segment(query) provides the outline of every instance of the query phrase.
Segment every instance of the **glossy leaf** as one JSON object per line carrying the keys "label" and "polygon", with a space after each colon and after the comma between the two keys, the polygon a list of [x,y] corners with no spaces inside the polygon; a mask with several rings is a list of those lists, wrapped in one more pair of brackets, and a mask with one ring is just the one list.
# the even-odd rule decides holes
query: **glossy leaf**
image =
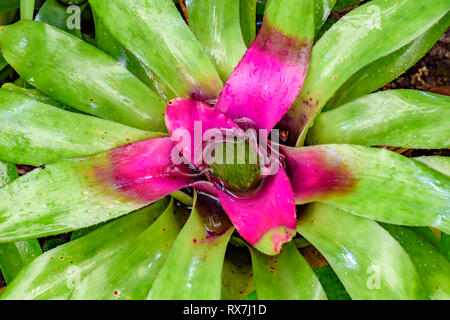
{"label": "glossy leaf", "polygon": [[217,201],[200,193],[196,198],[193,210],[187,222],[180,233],[171,249],[163,266],[150,291],[148,299],[153,300],[179,300],[188,299],[193,300],[220,299],[221,291],[222,269],[226,247],[234,229]]}
{"label": "glossy leaf", "polygon": [[94,16],[95,24],[95,39],[96,47],[107,53],[136,76],[138,78],[153,90],[166,100],[171,99],[176,97],[174,93],[169,88],[160,78],[156,77],[152,71],[138,60],[132,53],[128,51],[113,37],[99,17]]}
{"label": "glossy leaf", "polygon": [[450,147],[450,101],[450,97],[412,90],[389,90],[362,97],[334,110],[322,113],[317,118],[307,137],[307,144],[328,144],[332,143],[355,144],[369,146],[393,146],[418,149],[442,149]]}
{"label": "glossy leaf", "polygon": [[135,241],[92,271],[75,289],[70,298],[77,300],[112,300],[116,299],[125,300],[142,300],[146,298],[153,283],[181,229],[185,219],[182,213],[174,210],[173,200],[161,217],[139,236]]}
{"label": "glossy leaf", "polygon": [[407,70],[416,64],[435,44],[450,25],[450,14],[447,14],[435,25],[409,44],[394,52],[372,63],[358,71],[337,91],[332,99],[327,103],[327,107],[332,108],[340,106],[364,95],[373,92],[386,85],[397,78]]}
{"label": "glossy leaf", "polygon": [[317,276],[329,300],[349,300],[351,299],[341,282],[331,267],[329,265],[322,267],[313,269]]}
{"label": "glossy leaf", "polygon": [[227,214],[242,237],[255,248],[268,255],[276,255],[281,251],[283,244],[290,241],[295,235],[295,225],[296,213],[294,199],[289,179],[283,167],[280,166],[277,173],[267,177],[256,191],[244,197],[240,197],[230,192],[217,188],[218,195],[220,202]]}
{"label": "glossy leaf", "polygon": [[83,228],[118,217],[143,207],[177,190],[188,186],[198,178],[186,168],[172,163],[171,154],[173,147],[169,138],[156,138],[127,145],[83,159],[65,160],[48,165],[44,168],[38,168],[0,189],[0,242],[31,238],[57,234]]}
{"label": "glossy leaf", "polygon": [[[310,69],[301,93],[285,118],[281,125],[291,130],[291,141],[299,137],[297,145],[303,145],[307,130],[311,127],[316,116],[339,88],[357,71],[371,63],[403,47],[424,33],[442,18],[450,8],[450,4],[444,0],[432,0],[425,2],[418,2],[414,0],[402,0],[398,1],[382,0],[372,0],[347,14],[335,24],[316,44],[312,52]],[[391,35],[386,39],[386,34]]]}
{"label": "glossy leaf", "polygon": [[408,229],[419,235],[420,237],[424,239],[429,243],[439,249],[441,240],[438,236],[438,235],[434,233],[430,227],[407,227],[407,229]]}
{"label": "glossy leaf", "polygon": [[163,115],[165,108],[163,101],[146,86],[112,58],[89,44],[49,25],[40,22],[26,21],[20,22],[0,29],[0,41],[3,55],[9,63],[25,80],[44,93],[57,100],[87,113],[145,130],[164,131]]}
{"label": "glossy leaf", "polygon": [[248,48],[254,40],[256,35],[256,18],[257,0],[240,0],[240,24],[244,41]]}
{"label": "glossy leaf", "polygon": [[74,112],[81,113],[81,112],[73,108],[69,107],[64,104],[57,101],[47,96],[38,90],[34,89],[25,88],[17,85],[13,83],[6,83],[2,85],[1,89],[17,93],[37,101],[46,104],[62,109],[67,110]]}
{"label": "glossy leaf", "polygon": [[133,1],[123,0],[110,1],[96,0],[90,0],[89,2],[94,12],[103,22],[112,35],[128,50],[167,84],[178,97],[192,98],[204,101],[217,98],[222,88],[222,82],[213,65],[190,30],[183,20],[172,1],[168,0],[137,0]]}
{"label": "glossy leaf", "polygon": [[62,110],[46,104],[41,103],[16,93],[0,90],[0,98],[2,102],[0,106],[0,159],[11,162],[38,166],[51,163],[59,160],[91,155],[133,142],[161,136],[163,134],[152,133],[94,117]]}
{"label": "glossy leaf", "polygon": [[333,11],[337,11],[345,9],[351,7],[360,3],[364,1],[365,0],[337,0],[336,3],[335,8],[334,6]]}
{"label": "glossy leaf", "polygon": [[147,229],[166,208],[169,200],[165,199],[135,213],[109,223],[88,235],[47,252],[36,259],[21,272],[2,294],[1,299],[8,300],[22,299],[29,300],[67,299],[75,287],[80,284],[84,277],[97,267],[108,261],[116,254],[130,245]]}
{"label": "glossy leaf", "polygon": [[[271,1],[266,7],[264,19],[260,32],[227,82],[217,102],[216,109],[226,114],[229,118],[246,123],[253,127],[270,131],[288,109],[301,89],[306,76],[309,64],[311,47],[314,36],[314,21],[312,1],[281,0],[283,1]],[[300,15],[303,19],[297,19]]]}
{"label": "glossy leaf", "polygon": [[427,299],[428,297],[415,268],[408,255],[396,241],[380,226],[376,222],[355,216],[323,204],[316,203],[308,206],[301,212],[298,224],[298,232],[312,243],[325,257],[342,282],[352,299]]}
{"label": "glossy leaf", "polygon": [[450,300],[450,263],[438,250],[414,232],[403,227],[385,224],[381,224],[401,245],[408,254],[415,265],[418,273],[431,299],[444,300]]}
{"label": "glossy leaf", "polygon": [[317,34],[322,27],[326,21],[336,3],[336,0],[315,0],[314,17],[315,15],[315,33]]}
{"label": "glossy leaf", "polygon": [[326,299],[325,293],[316,275],[308,263],[296,248],[293,243],[288,243],[283,248],[282,252],[277,256],[270,257],[259,252],[251,248],[250,250],[252,257],[252,265],[255,278],[256,291],[259,299],[266,300],[321,300]]}
{"label": "glossy leaf", "polygon": [[[66,6],[62,4],[57,0],[46,0],[36,15],[35,20],[43,22],[53,26],[72,34],[78,37],[78,38],[82,38],[81,25],[79,27],[75,25],[74,21],[71,17],[74,13],[69,13]],[[81,13],[81,7],[80,10]]]}
{"label": "glossy leaf", "polygon": [[227,80],[244,55],[246,48],[241,31],[240,20],[240,3],[247,3],[248,1],[223,0],[219,1],[213,0],[192,0],[187,2],[187,6],[189,18],[189,26],[196,37],[202,45],[204,50],[208,55],[218,71],[223,81]]}
{"label": "glossy leaf", "polygon": [[320,201],[349,212],[372,219],[388,223],[412,226],[433,226],[445,232],[450,232],[450,179],[436,171],[416,161],[385,149],[378,149],[352,145],[325,145],[303,148],[280,148],[286,157],[287,171],[292,184],[297,205],[315,201]]}
{"label": "glossy leaf", "polygon": [[2,1],[0,4],[0,14],[2,14],[11,11],[20,7],[20,0],[2,0]]}
{"label": "glossy leaf", "polygon": [[420,157],[413,158],[415,159],[414,160],[418,161],[439,172],[449,177],[450,177],[450,157],[440,156],[424,156]]}
{"label": "glossy leaf", "polygon": [[[20,270],[31,261],[42,253],[38,240],[34,239],[32,240],[22,241],[0,244],[0,268],[4,278],[8,284],[9,284]],[[7,163],[0,162],[0,188],[18,177],[17,171],[15,165]]]}

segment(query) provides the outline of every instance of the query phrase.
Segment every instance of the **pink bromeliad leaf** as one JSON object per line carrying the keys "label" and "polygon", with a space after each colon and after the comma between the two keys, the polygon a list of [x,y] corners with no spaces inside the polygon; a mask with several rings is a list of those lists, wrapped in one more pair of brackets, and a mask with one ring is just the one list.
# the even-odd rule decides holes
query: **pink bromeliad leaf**
{"label": "pink bromeliad leaf", "polygon": [[[295,204],[291,185],[284,169],[280,166],[276,174],[268,177],[262,181],[260,187],[243,195],[237,195],[217,184],[213,184],[203,181],[194,182],[191,186],[207,192],[213,195],[217,194],[225,211],[243,238],[262,252],[273,255],[280,252],[282,244],[290,240],[296,234],[296,217]],[[202,123],[203,132],[212,129],[240,129],[237,125],[222,113],[198,101],[186,99],[175,99],[169,103],[166,113],[166,121],[168,129],[172,136],[173,142],[177,144],[179,150],[187,149],[190,159],[194,159],[191,149],[199,148],[198,154],[202,154],[202,140],[194,142],[194,120]],[[189,133],[189,137],[180,139],[175,133],[177,129],[183,129]]]}
{"label": "pink bromeliad leaf", "polygon": [[170,101],[167,107],[165,117],[166,125],[171,136],[173,142],[179,150],[190,162],[198,167],[202,164],[201,159],[203,145],[202,140],[204,134],[213,129],[234,129],[236,130],[240,128],[230,119],[221,112],[216,110],[204,103],[195,100],[179,98]]}
{"label": "pink bromeliad leaf", "polygon": [[229,192],[219,189],[218,191],[221,204],[239,233],[246,240],[253,246],[262,252],[271,255],[279,253],[283,244],[291,240],[296,233],[296,211],[292,188],[288,177],[284,169],[280,166],[278,173],[268,177],[262,182],[261,187],[252,194],[244,197],[235,196]]}
{"label": "pink bromeliad leaf", "polygon": [[248,122],[257,128],[271,130],[283,116],[294,101],[301,89],[305,79],[309,65],[313,34],[312,7],[310,1],[272,1],[267,6],[263,24],[261,30],[237,67],[233,72],[220,95],[216,108],[232,119]]}
{"label": "pink bromeliad leaf", "polygon": [[150,203],[159,199],[177,190],[188,186],[199,179],[197,174],[183,164],[176,164],[172,162],[171,156],[174,145],[168,137],[142,141],[134,143],[114,149],[109,153],[109,166],[100,165],[100,166],[93,165],[94,175],[100,185],[111,186],[123,196],[126,198],[131,198],[144,203]]}
{"label": "pink bromeliad leaf", "polygon": [[[313,8],[311,1],[286,0],[269,2],[266,8],[264,21],[261,31],[227,82],[214,109],[202,103],[190,100],[176,99],[170,102],[166,112],[166,124],[171,135],[172,140],[187,159],[199,167],[203,144],[200,136],[194,139],[195,121],[201,121],[203,133],[210,129],[240,129],[236,124],[245,124],[244,130],[249,126],[255,128],[271,130],[287,111],[302,88],[308,68],[314,31]],[[256,190],[246,192],[244,196],[234,194],[225,188],[217,187],[219,198],[226,212],[242,237],[262,252],[272,255],[280,252],[282,244],[292,239],[295,234],[296,216],[294,197],[291,185],[284,169],[280,166],[277,173],[264,179]],[[189,131],[189,138],[182,137],[177,129]]]}

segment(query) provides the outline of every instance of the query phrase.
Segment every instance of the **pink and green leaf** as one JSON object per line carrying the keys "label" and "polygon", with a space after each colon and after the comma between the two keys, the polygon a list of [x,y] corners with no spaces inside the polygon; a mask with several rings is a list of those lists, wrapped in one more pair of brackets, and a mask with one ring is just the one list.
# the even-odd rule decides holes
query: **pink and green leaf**
{"label": "pink and green leaf", "polygon": [[250,249],[252,257],[252,264],[255,280],[256,291],[258,299],[267,300],[323,300],[327,299],[324,291],[316,275],[311,267],[292,242],[285,245],[279,256],[267,256],[251,248]]}
{"label": "pink and green leaf", "polygon": [[112,35],[144,65],[166,83],[169,87],[178,97],[193,98],[203,101],[217,99],[222,88],[222,82],[212,63],[184,21],[171,0],[137,0],[133,1],[123,0],[110,1],[96,0],[90,0],[90,4],[96,16],[100,18]]}
{"label": "pink and green leaf", "polygon": [[269,255],[275,255],[280,252],[283,244],[291,240],[295,234],[295,229],[296,213],[294,199],[289,179],[284,169],[280,166],[276,174],[266,177],[256,191],[240,196],[226,190],[218,189],[218,193],[221,204],[237,230],[244,239],[258,250]]}
{"label": "pink and green leaf", "polygon": [[83,281],[77,286],[71,295],[69,299],[78,300],[142,300],[146,299],[151,287],[164,263],[167,256],[186,218],[183,213],[175,209],[173,201],[162,215],[146,230],[141,233],[135,241],[103,263],[99,265],[85,277]]}
{"label": "pink and green leaf", "polygon": [[[187,6],[189,19],[189,25],[192,31],[198,40],[202,45],[204,50],[213,62],[223,81],[227,80],[244,55],[247,49],[241,32],[240,17],[240,3],[247,3],[247,1],[224,0],[220,1],[212,0],[193,0],[187,2]],[[255,26],[255,19],[253,22]]]}
{"label": "pink and green leaf", "polygon": [[198,179],[188,168],[174,164],[171,160],[172,144],[169,138],[156,138],[127,145],[83,159],[65,160],[48,165],[44,168],[38,168],[0,189],[0,242],[51,235],[88,227],[120,216],[141,208],[177,190],[189,185]]}
{"label": "pink and green leaf", "polygon": [[196,196],[195,203],[191,214],[172,247],[151,289],[147,299],[154,300],[168,299],[173,300],[187,299],[194,300],[215,300],[220,299],[221,293],[222,271],[226,247],[234,229],[216,199],[201,193]]}
{"label": "pink and green leaf", "polygon": [[393,146],[418,149],[442,149],[450,147],[450,97],[412,90],[389,90],[362,97],[331,111],[320,114],[308,134],[306,141],[311,145],[336,143],[349,144],[355,144],[367,146]]}
{"label": "pink and green leaf", "polygon": [[[312,51],[310,70],[304,84],[302,91],[282,122],[282,126],[290,130],[290,138],[293,143],[298,138],[297,145],[303,145],[308,130],[312,125],[316,116],[340,87],[354,74],[362,68],[379,59],[396,51],[419,37],[445,16],[450,8],[450,4],[440,0],[431,0],[425,3],[412,0],[395,1],[373,0],[353,10],[341,19],[317,42]],[[387,33],[390,37],[386,38]]]}
{"label": "pink and green leaf", "polygon": [[394,238],[380,226],[376,222],[352,215],[324,204],[316,203],[308,206],[301,212],[298,224],[298,232],[314,245],[325,257],[342,282],[352,299],[363,300],[372,299],[393,300],[408,299],[429,299],[413,263],[408,255]]}
{"label": "pink and green leaf", "polygon": [[410,226],[433,226],[445,232],[450,232],[450,179],[436,171],[416,161],[387,150],[353,145],[325,145],[301,148],[294,148],[282,147],[281,151],[286,155],[286,167],[293,187],[296,203],[301,204],[317,201],[325,203],[357,215],[384,222]]}
{"label": "pink and green leaf", "polygon": [[[289,108],[302,87],[309,65],[311,47],[314,35],[313,4],[309,1],[282,0],[284,1],[271,1],[266,7],[263,25],[255,40],[225,85],[216,106],[217,110],[221,111],[233,120],[244,120],[252,126],[257,128],[271,130]],[[301,15],[302,19],[298,19]]]}
{"label": "pink and green leaf", "polygon": [[54,162],[60,160],[91,155],[133,142],[163,136],[159,133],[152,133],[95,117],[67,111],[36,101],[21,94],[0,89],[0,149],[0,159],[14,163],[33,165],[37,166]]}
{"label": "pink and green leaf", "polygon": [[14,280],[1,295],[2,300],[13,300],[24,299],[29,300],[68,299],[73,290],[85,277],[97,267],[110,260],[116,254],[130,246],[161,214],[165,210],[169,203],[168,199],[163,199],[137,212],[107,224],[84,237],[75,240],[47,252],[36,259],[19,273]]}

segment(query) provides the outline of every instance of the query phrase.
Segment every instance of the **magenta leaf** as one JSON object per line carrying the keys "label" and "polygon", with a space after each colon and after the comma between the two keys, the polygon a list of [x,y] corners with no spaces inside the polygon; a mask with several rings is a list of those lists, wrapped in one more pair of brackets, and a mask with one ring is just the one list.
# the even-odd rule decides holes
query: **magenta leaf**
{"label": "magenta leaf", "polygon": [[329,154],[327,149],[323,149],[319,147],[305,148],[294,148],[281,146],[280,150],[286,157],[285,163],[292,185],[294,191],[294,195],[297,203],[305,203],[322,199],[333,194],[341,194],[352,191],[355,181],[351,171],[343,161],[339,161],[339,157],[334,157]]}
{"label": "magenta leaf", "polygon": [[224,131],[229,129],[234,130],[239,130],[239,128],[232,120],[228,118],[221,112],[211,107],[204,103],[194,100],[178,98],[169,102],[166,111],[166,125],[173,141],[178,149],[190,162],[198,167],[202,165],[203,139],[205,134]]}
{"label": "magenta leaf", "polygon": [[188,186],[197,180],[199,175],[184,164],[175,164],[172,162],[171,155],[174,146],[169,137],[153,139],[137,142],[113,149],[109,152],[108,159],[111,165],[105,166],[92,167],[95,173],[95,178],[99,184],[108,188],[112,187],[115,191],[119,191],[124,198],[131,199],[145,203],[150,203],[159,199],[177,190]]}
{"label": "magenta leaf", "polygon": [[[308,19],[312,17],[312,6],[306,2],[301,4],[296,1],[273,1],[267,6],[264,21],[261,29],[256,38],[229,79],[220,95],[216,108],[232,119],[248,122],[257,128],[270,131],[286,112],[294,101],[301,89],[306,76],[309,65],[313,34],[313,22]],[[285,18],[298,14],[294,21]]]}
{"label": "magenta leaf", "polygon": [[281,166],[275,175],[269,176],[262,181],[261,186],[252,193],[243,196],[235,195],[227,191],[218,188],[219,199],[225,211],[241,236],[253,246],[262,252],[270,255],[274,255],[280,252],[283,243],[290,241],[295,234],[296,222],[296,211],[292,188],[285,170]]}

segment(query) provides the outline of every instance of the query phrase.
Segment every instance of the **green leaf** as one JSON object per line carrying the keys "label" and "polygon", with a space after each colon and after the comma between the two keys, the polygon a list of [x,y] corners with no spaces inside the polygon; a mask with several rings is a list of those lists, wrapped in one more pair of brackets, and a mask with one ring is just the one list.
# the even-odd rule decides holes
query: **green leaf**
{"label": "green leaf", "polygon": [[23,95],[0,89],[0,149],[0,159],[14,163],[37,165],[48,164],[58,160],[91,155],[136,141],[159,137],[161,134],[144,131],[109,121],[86,115],[65,111],[49,105],[38,102]]}
{"label": "green leaf", "polygon": [[439,249],[441,240],[431,229],[430,227],[408,227],[406,228],[414,232],[420,236],[434,246]]}
{"label": "green leaf", "polygon": [[253,291],[248,294],[241,299],[242,300],[258,300],[257,294],[256,291],[257,290]]}
{"label": "green leaf", "polygon": [[450,177],[450,157],[440,156],[424,156],[420,157],[417,157],[413,159],[417,161],[418,161],[439,172],[449,177]]}
{"label": "green leaf", "polygon": [[326,21],[336,3],[336,0],[315,0],[315,5],[314,9],[315,21],[316,30],[315,33],[317,34],[322,27]]}
{"label": "green leaf", "polygon": [[178,97],[193,98],[204,100],[217,99],[222,88],[222,82],[213,65],[190,30],[183,20],[172,1],[168,0],[137,0],[133,1],[125,0],[108,1],[98,0],[90,0],[89,2],[96,16],[100,17],[111,34],[128,50],[167,84]]}
{"label": "green leaf", "polygon": [[298,224],[298,232],[312,243],[325,257],[345,287],[352,299],[427,299],[428,297],[415,268],[408,255],[396,241],[380,226],[376,222],[355,216],[323,204],[316,203],[308,206],[301,212]]}
{"label": "green leaf", "polygon": [[328,265],[323,267],[313,269],[317,276],[329,300],[351,300],[351,299],[341,282],[332,268]]}
{"label": "green leaf", "polygon": [[68,110],[72,112],[76,112],[81,113],[81,112],[77,110],[55,100],[47,96],[38,90],[34,89],[25,88],[17,85],[13,83],[6,83],[2,85],[1,89],[17,93],[37,101],[46,104],[51,105],[64,110]]}
{"label": "green leaf", "polygon": [[142,129],[158,131],[165,131],[165,126],[163,116],[165,105],[161,99],[146,86],[112,58],[94,47],[75,37],[44,23],[32,21],[23,21],[0,29],[0,40],[3,56],[18,73],[29,83],[54,99],[87,113]]}
{"label": "green leaf", "polygon": [[438,300],[450,300],[450,263],[437,249],[411,230],[397,226],[385,224],[381,224],[401,245],[408,254],[415,265],[418,273],[431,299]]}
{"label": "green leaf", "polygon": [[286,152],[282,149],[287,158],[286,162],[289,176],[292,183],[297,204],[319,201],[333,206],[357,215],[384,222],[410,226],[433,226],[445,232],[450,232],[450,178],[439,173],[418,162],[391,151],[384,149],[371,148],[354,145],[324,145],[296,149],[292,148]]}
{"label": "green leaf", "polygon": [[360,3],[364,1],[365,0],[337,0],[336,3],[335,8],[334,6],[333,11],[337,11],[351,7]]}
{"label": "green leaf", "polygon": [[[196,37],[202,45],[204,50],[208,55],[218,71],[223,81],[227,80],[237,65],[244,55],[247,48],[242,35],[240,21],[240,9],[239,2],[243,6],[251,6],[250,1],[220,0],[222,1],[210,0],[191,0],[187,4],[189,19],[189,26]],[[255,8],[257,3],[253,0]],[[251,18],[244,17],[246,20]],[[255,19],[252,24],[255,25]],[[256,12],[254,7],[253,13]]]}
{"label": "green leaf", "polygon": [[[237,248],[229,246],[227,250],[227,256],[231,254],[231,258],[225,258],[222,273],[222,281],[221,300],[239,300],[243,298],[253,291],[255,290],[254,279],[250,258],[247,252],[245,256],[241,254],[243,250],[247,251],[247,247],[241,248]],[[243,258],[248,255],[248,260]]]}
{"label": "green leaf", "polygon": [[142,300],[146,298],[153,283],[181,229],[182,225],[185,221],[185,216],[179,211],[174,210],[173,200],[161,217],[146,230],[131,244],[92,271],[75,289],[70,298],[77,300],[112,300],[116,299],[127,300]]}
{"label": "green leaf", "polygon": [[176,96],[162,80],[156,76],[154,74],[148,67],[143,64],[130,52],[125,48],[113,37],[99,17],[95,16],[94,18],[95,22],[95,46],[108,54],[115,59],[149,87],[166,100],[174,99]]}
{"label": "green leaf", "polygon": [[2,14],[11,11],[15,9],[19,9],[20,5],[20,0],[2,0],[0,4],[0,14]]}
{"label": "green leaf", "polygon": [[320,114],[317,118],[314,125],[309,132],[306,140],[309,145],[336,143],[349,144],[356,144],[368,146],[393,146],[420,149],[441,149],[450,147],[450,97],[412,90],[389,90],[362,97],[334,110]]}
{"label": "green leaf", "polygon": [[373,92],[381,88],[397,78],[407,70],[416,64],[435,44],[450,25],[450,14],[447,14],[436,24],[415,40],[395,52],[376,61],[361,69],[346,81],[327,104],[331,108],[337,107],[369,93]]}
{"label": "green leaf", "polygon": [[[10,283],[19,271],[36,257],[43,253],[40,246],[38,240],[34,239],[33,240],[21,241],[12,243],[0,244],[0,268],[5,279],[8,284]],[[0,162],[0,187],[14,180],[18,177],[17,171],[15,165],[7,163]]]}
{"label": "green leaf", "polygon": [[248,48],[256,37],[256,16],[257,0],[240,0],[240,24],[243,38],[245,43]]}
{"label": "green leaf", "polygon": [[311,127],[316,116],[339,88],[357,71],[371,63],[403,47],[424,33],[446,15],[450,7],[449,1],[439,0],[432,0],[425,2],[419,2],[412,0],[393,1],[389,0],[372,0],[347,14],[335,24],[316,44],[313,48],[309,72],[302,90],[296,101],[288,113],[289,122],[288,126],[293,132],[294,137],[300,136],[296,145],[303,145],[307,130]]}
{"label": "green leaf", "polygon": [[296,248],[293,243],[288,243],[283,248],[281,253],[277,256],[268,256],[261,253],[254,249],[250,248],[252,259],[252,264],[255,277],[256,292],[259,299],[266,300],[320,300],[327,299],[324,291],[316,275],[308,263]]}
{"label": "green leaf", "polygon": [[[65,31],[74,35],[81,39],[82,37],[81,28],[81,24],[79,29],[77,28],[69,28],[69,23],[73,23],[70,18],[74,13],[68,13],[66,6],[62,4],[57,0],[46,0],[36,15],[35,20],[43,22]],[[80,12],[85,6],[84,5],[82,9],[80,8]]]}
{"label": "green leaf", "polygon": [[450,237],[448,234],[442,233],[441,235],[441,239],[440,250],[447,260],[450,260]]}
{"label": "green leaf", "polygon": [[67,299],[75,287],[93,270],[98,266],[110,260],[116,254],[123,250],[133,243],[139,235],[147,229],[165,209],[168,204],[168,199],[163,199],[135,213],[109,223],[88,235],[47,252],[36,259],[24,269],[18,275],[2,294],[1,299],[6,300],[59,299]]}
{"label": "green leaf", "polygon": [[[198,194],[190,217],[177,238],[149,293],[148,300],[178,300],[188,299],[193,300],[220,299],[221,293],[222,269],[226,247],[234,229],[219,205],[212,203],[213,199],[203,194]],[[216,228],[211,229],[212,225]]]}

